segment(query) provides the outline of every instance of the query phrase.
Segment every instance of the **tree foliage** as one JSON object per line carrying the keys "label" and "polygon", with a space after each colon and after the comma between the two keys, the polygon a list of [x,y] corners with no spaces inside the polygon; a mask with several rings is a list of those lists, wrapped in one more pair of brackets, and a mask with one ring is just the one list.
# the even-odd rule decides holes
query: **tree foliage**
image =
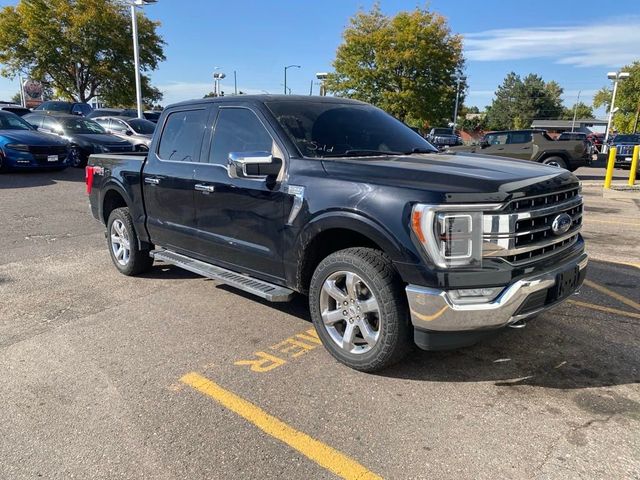
{"label": "tree foliage", "polygon": [[[52,88],[57,97],[76,101],[87,102],[99,94],[101,99],[108,104],[127,106],[135,103],[135,86],[131,20],[128,8],[125,3],[114,0],[22,0],[15,6],[8,6],[0,9],[0,63],[4,65],[0,72],[4,77],[14,78],[18,73],[41,81],[45,87]],[[140,48],[140,64],[143,71],[154,70],[164,58],[163,49],[164,42],[156,30],[159,24],[150,20],[138,11],[137,17]],[[143,97],[148,103],[162,98],[160,91],[151,86],[148,75],[142,74]]]}
{"label": "tree foliage", "polygon": [[[615,107],[620,109],[614,114],[613,128],[617,131],[623,133],[631,133],[639,127],[640,113],[640,61],[636,61],[631,64],[624,67],[620,70],[630,74],[628,78],[619,82],[615,102]],[[606,111],[609,112],[612,98],[612,88],[604,87],[594,95],[593,104],[595,108],[606,107]]]}
{"label": "tree foliage", "polygon": [[[450,118],[453,111],[456,92],[456,75],[460,73],[464,65],[461,35],[452,34],[445,18],[426,9],[417,8],[410,12],[401,12],[393,17],[384,16],[377,4],[368,12],[360,11],[350,20],[350,24],[343,33],[343,43],[338,47],[333,65],[336,72],[330,74],[325,83],[327,90],[337,95],[366,101],[374,104],[405,121],[436,124]],[[464,81],[461,85],[462,94],[466,86]]]}
{"label": "tree foliage", "polygon": [[594,118],[593,108],[583,102],[578,102],[570,107],[565,107],[562,115],[562,119],[571,120],[574,118],[574,110],[575,112],[575,119]]}
{"label": "tree foliage", "polygon": [[529,128],[533,119],[559,119],[563,113],[563,107],[561,97],[563,90],[555,81],[546,82],[536,74],[530,74],[523,78],[511,71],[505,78],[503,82],[496,91],[492,104],[487,109],[487,124],[489,128],[495,130]]}

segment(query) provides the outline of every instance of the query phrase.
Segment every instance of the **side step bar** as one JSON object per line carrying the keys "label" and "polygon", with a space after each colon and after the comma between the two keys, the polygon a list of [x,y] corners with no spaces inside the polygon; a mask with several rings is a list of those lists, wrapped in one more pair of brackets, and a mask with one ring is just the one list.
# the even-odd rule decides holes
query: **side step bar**
{"label": "side step bar", "polygon": [[276,285],[201,261],[186,256],[172,251],[171,250],[154,250],[150,252],[150,256],[154,258],[203,276],[220,282],[258,296],[272,302],[285,302],[291,300],[295,292],[287,288]]}

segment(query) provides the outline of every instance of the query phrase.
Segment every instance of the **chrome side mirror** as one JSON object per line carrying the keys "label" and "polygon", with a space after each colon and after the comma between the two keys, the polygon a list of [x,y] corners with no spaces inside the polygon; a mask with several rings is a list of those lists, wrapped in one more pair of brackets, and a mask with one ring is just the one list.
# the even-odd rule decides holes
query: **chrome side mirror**
{"label": "chrome side mirror", "polygon": [[270,176],[275,176],[279,173],[281,166],[281,160],[274,158],[270,152],[264,151],[257,151],[253,152],[230,152],[228,156],[228,169],[230,177],[234,178],[265,179]]}

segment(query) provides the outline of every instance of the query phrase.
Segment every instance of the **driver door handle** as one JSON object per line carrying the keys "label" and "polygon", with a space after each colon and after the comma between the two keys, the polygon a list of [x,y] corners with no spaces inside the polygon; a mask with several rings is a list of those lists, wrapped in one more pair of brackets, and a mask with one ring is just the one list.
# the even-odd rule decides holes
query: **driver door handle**
{"label": "driver door handle", "polygon": [[195,184],[194,189],[198,191],[209,193],[213,192],[215,191],[215,187],[211,185],[199,184]]}
{"label": "driver door handle", "polygon": [[144,182],[148,184],[157,185],[160,183],[160,179],[152,177],[146,177],[144,180]]}

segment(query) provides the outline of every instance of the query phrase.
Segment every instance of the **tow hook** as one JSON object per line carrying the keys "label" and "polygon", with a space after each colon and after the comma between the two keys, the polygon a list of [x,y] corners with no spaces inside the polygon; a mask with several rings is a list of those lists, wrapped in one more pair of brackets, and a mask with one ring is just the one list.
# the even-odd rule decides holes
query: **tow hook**
{"label": "tow hook", "polygon": [[518,320],[508,325],[511,328],[517,329],[521,329],[526,327],[526,322],[523,320]]}

